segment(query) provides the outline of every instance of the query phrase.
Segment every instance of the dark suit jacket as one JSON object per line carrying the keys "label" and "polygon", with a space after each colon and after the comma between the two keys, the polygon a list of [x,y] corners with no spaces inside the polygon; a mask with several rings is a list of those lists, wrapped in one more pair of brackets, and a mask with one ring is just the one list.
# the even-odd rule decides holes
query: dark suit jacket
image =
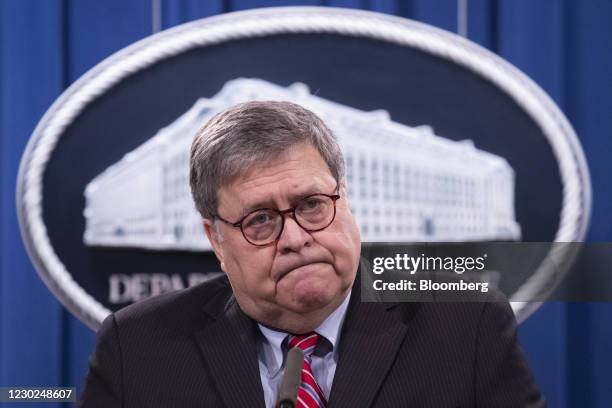
{"label": "dark suit jacket", "polygon": [[[413,303],[389,304],[361,302],[358,278],[348,308],[339,345],[339,358],[328,407],[539,407],[545,405],[529,371],[516,340],[516,323],[508,303]],[[224,276],[189,289],[160,296],[132,305],[108,317],[100,329],[81,401],[83,407],[264,407],[255,344],[257,325],[239,309],[227,280]]]}

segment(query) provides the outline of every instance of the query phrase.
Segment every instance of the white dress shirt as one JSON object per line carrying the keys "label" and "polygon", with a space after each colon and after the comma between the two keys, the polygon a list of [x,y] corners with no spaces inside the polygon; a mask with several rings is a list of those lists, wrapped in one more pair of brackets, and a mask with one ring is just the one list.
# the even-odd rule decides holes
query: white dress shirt
{"label": "white dress shirt", "polygon": [[[328,401],[330,394],[338,358],[337,348],[351,293],[349,292],[343,302],[314,331],[321,336],[312,356],[311,365],[314,377]],[[257,343],[257,351],[260,375],[266,407],[271,408],[275,407],[278,391],[283,377],[287,350],[283,343],[288,333],[275,330],[258,323],[261,335]]]}

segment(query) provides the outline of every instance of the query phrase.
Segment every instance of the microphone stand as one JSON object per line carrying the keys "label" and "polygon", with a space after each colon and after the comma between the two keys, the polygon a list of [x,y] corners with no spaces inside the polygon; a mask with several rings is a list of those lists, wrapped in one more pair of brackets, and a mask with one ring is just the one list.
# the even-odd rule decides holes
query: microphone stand
{"label": "microphone stand", "polygon": [[301,383],[301,376],[304,360],[304,354],[302,350],[296,347],[288,351],[283,381],[279,390],[279,394],[276,408],[296,408],[297,402],[298,390]]}

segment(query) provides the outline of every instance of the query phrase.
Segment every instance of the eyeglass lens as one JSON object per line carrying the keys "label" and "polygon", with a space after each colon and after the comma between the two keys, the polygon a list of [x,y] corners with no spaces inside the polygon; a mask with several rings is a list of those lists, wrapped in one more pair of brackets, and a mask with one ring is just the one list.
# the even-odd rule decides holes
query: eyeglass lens
{"label": "eyeglass lens", "polygon": [[[244,236],[250,242],[257,245],[261,245],[275,241],[280,236],[283,226],[283,217],[278,210],[268,209],[262,209],[254,212],[246,216],[241,225]],[[304,199],[297,204],[294,211],[296,222],[304,229],[308,231],[313,231],[325,228],[333,221],[334,213],[334,204],[333,199],[324,195],[314,195]]]}

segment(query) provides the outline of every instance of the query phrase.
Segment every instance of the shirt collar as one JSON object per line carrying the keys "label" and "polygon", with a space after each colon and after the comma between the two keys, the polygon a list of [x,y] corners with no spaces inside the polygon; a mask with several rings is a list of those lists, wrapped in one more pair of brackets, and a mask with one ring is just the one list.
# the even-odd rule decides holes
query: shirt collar
{"label": "shirt collar", "polygon": [[287,335],[287,333],[271,329],[258,323],[259,328],[264,337],[261,342],[261,350],[264,363],[271,375],[274,374],[281,368],[281,363],[283,359],[282,343]]}
{"label": "shirt collar", "polygon": [[335,350],[340,338],[341,330],[348,306],[351,294],[350,290],[349,293],[343,301],[315,330],[318,334],[326,338],[331,343],[334,350]]}

